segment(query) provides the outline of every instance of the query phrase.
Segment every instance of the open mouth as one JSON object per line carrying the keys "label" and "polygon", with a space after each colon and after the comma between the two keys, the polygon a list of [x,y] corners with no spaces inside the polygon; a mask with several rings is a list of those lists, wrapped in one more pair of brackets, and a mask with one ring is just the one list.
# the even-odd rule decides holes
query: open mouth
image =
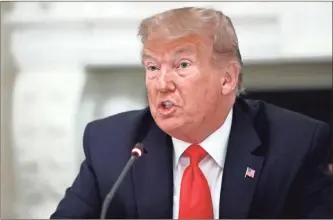
{"label": "open mouth", "polygon": [[175,106],[176,107],[174,103],[168,100],[169,101],[164,101],[159,104],[159,108],[158,108],[160,112],[161,113],[167,115],[165,114],[169,114],[171,113],[175,110]]}

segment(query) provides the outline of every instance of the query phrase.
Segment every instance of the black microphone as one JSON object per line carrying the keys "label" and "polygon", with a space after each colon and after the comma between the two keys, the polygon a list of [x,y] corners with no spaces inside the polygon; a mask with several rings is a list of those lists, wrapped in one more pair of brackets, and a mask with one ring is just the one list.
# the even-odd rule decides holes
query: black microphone
{"label": "black microphone", "polygon": [[137,143],[131,152],[131,156],[121,173],[117,180],[107,195],[103,203],[100,219],[105,219],[106,217],[107,211],[110,204],[117,190],[124,179],[129,170],[135,161],[137,159],[143,155],[145,153],[147,153],[146,148],[145,150],[143,146],[141,143]]}

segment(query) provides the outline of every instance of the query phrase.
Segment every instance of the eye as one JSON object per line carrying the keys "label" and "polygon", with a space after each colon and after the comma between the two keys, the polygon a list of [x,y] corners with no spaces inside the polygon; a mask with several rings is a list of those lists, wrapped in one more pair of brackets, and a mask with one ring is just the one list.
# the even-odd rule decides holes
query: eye
{"label": "eye", "polygon": [[158,70],[158,67],[156,66],[149,66],[146,68],[150,71],[154,71]]}
{"label": "eye", "polygon": [[191,64],[190,63],[186,61],[182,61],[179,65],[178,68],[182,68],[183,69],[188,68]]}

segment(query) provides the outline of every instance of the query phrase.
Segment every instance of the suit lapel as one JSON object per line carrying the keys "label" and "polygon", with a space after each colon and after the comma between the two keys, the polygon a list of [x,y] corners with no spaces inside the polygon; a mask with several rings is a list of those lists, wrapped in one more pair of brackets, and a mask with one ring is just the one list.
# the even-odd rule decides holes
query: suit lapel
{"label": "suit lapel", "polygon": [[158,128],[156,124],[152,121],[152,125],[143,141],[143,145],[147,150],[149,152],[136,162],[133,168],[134,182],[136,201],[138,210],[139,218],[167,218],[172,219],[173,203],[173,174],[172,155],[173,151],[171,138]]}
{"label": "suit lapel", "polygon": [[[229,141],[223,173],[222,187],[221,189],[219,218],[247,218],[257,182],[259,177],[264,158],[260,151],[261,142],[253,126],[253,122],[246,108],[248,107],[242,100],[238,100],[234,106],[234,110],[232,126]],[[244,177],[247,167],[252,168],[255,172],[254,177]]]}

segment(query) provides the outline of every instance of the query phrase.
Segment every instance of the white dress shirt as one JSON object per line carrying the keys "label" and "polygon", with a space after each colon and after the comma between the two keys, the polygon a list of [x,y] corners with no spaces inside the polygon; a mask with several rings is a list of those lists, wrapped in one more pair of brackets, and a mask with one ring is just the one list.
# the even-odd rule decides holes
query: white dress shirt
{"label": "white dress shirt", "polygon": [[[212,198],[214,217],[215,219],[219,219],[219,209],[220,195],[222,183],[222,177],[226,153],[232,121],[232,109],[228,115],[223,125],[200,144],[209,154],[199,163],[199,166],[206,178],[210,188]],[[174,152],[173,164],[174,184],[173,207],[173,219],[178,219],[179,209],[180,189],[182,177],[183,173],[185,169],[189,164],[189,158],[181,155],[192,143],[187,143],[172,137]]]}

